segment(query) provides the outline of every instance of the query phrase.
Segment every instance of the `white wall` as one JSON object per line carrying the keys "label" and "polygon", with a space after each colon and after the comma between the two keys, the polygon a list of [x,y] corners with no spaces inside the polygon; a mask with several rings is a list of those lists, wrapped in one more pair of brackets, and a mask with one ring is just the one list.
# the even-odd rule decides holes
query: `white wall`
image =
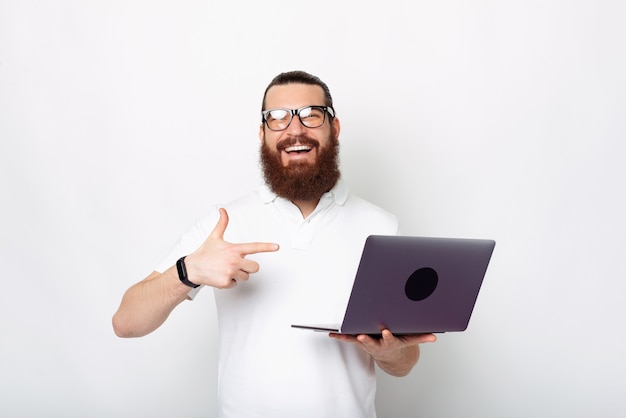
{"label": "white wall", "polygon": [[422,361],[411,375],[400,380],[381,375],[378,400],[380,417],[614,417],[626,415],[624,392],[626,237],[624,192],[626,111],[624,2],[616,1],[333,1],[301,2],[113,1],[105,2],[0,0],[0,269],[3,281],[0,296],[0,415],[18,417],[133,417],[212,416],[215,393],[215,322],[210,291],[179,308],[162,328],[141,340],[116,339],[109,323],[125,288],[148,274],[177,238],[211,204],[225,202],[257,185],[258,111],[263,90],[273,76],[284,70],[304,69],[320,76],[331,86],[342,123],[342,167],[354,191],[398,214],[408,234],[494,238],[498,243],[468,332],[440,336],[439,343],[424,346]]}

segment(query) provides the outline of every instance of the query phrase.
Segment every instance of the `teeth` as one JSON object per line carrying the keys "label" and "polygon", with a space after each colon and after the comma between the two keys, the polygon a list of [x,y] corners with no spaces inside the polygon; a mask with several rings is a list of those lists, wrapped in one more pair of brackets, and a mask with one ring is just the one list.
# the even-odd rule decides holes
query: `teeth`
{"label": "teeth", "polygon": [[285,148],[285,151],[289,153],[289,152],[306,151],[310,151],[311,149],[311,147],[310,146],[302,145],[297,145],[293,146]]}

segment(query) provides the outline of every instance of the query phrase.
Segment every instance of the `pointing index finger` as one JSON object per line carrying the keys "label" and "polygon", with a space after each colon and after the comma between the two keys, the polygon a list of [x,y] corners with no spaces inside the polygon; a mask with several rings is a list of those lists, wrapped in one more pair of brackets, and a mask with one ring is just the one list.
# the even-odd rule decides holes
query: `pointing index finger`
{"label": "pointing index finger", "polygon": [[273,252],[279,250],[279,245],[274,243],[254,242],[250,243],[238,244],[238,246],[241,251],[242,255],[247,255],[265,252]]}

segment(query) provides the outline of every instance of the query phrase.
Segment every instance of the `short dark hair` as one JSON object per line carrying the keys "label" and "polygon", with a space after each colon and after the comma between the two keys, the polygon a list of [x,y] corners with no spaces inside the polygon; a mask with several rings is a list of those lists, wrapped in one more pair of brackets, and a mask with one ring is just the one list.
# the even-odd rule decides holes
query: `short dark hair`
{"label": "short dark hair", "polygon": [[322,88],[325,97],[325,101],[324,105],[332,107],[333,103],[332,97],[328,86],[318,77],[303,71],[292,71],[288,72],[284,72],[276,76],[267,87],[263,95],[262,110],[266,110],[265,105],[266,96],[269,89],[274,86],[292,84],[301,84],[316,85]]}

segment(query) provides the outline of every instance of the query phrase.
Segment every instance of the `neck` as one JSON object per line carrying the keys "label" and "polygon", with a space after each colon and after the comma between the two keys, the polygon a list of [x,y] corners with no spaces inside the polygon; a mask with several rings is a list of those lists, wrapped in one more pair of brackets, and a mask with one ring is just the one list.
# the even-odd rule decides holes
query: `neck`
{"label": "neck", "polygon": [[293,200],[292,203],[296,205],[299,208],[303,218],[307,218],[315,209],[319,203],[319,199],[314,199],[316,200]]}

